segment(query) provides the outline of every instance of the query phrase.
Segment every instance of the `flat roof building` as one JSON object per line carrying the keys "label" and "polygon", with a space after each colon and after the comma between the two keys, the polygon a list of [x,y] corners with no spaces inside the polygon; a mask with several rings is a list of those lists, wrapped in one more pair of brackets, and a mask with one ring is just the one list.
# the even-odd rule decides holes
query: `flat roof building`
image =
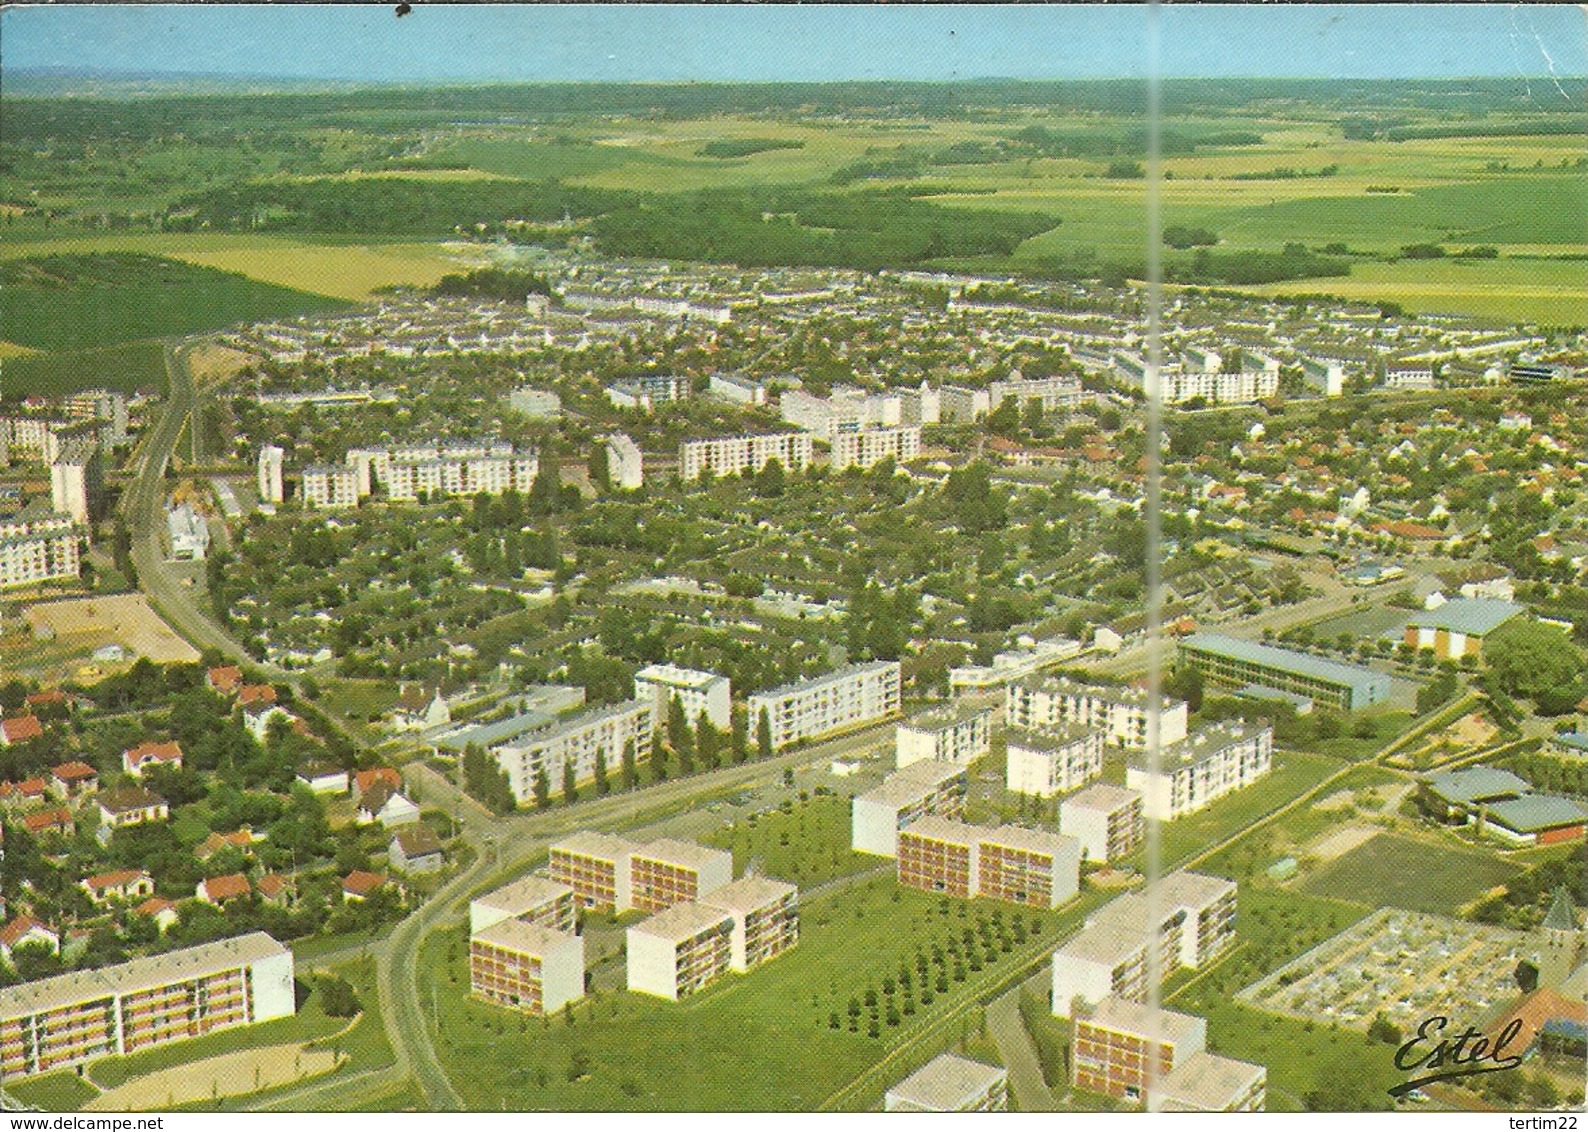
{"label": "flat roof building", "polygon": [[1584,837],[1588,822],[1588,807],[1573,799],[1554,795],[1529,793],[1514,799],[1492,803],[1483,810],[1484,832],[1514,844],[1539,845],[1556,844]]}
{"label": "flat roof building", "polygon": [[470,993],[493,1003],[536,1015],[549,1014],[584,996],[584,937],[516,919],[504,919],[470,935]]}
{"label": "flat roof building", "polygon": [[630,908],[630,857],[638,846],[621,838],[592,831],[576,831],[549,846],[549,876],[553,881],[573,888],[580,906],[608,912],[625,911]]}
{"label": "flat roof building", "polygon": [[1431,649],[1437,658],[1459,660],[1467,656],[1480,656],[1484,639],[1489,633],[1527,611],[1521,605],[1493,598],[1463,597],[1450,600],[1434,609],[1415,612],[1409,619],[1404,631],[1404,644],[1416,649]]}
{"label": "flat roof building", "polygon": [[1216,799],[1252,783],[1270,772],[1272,764],[1272,727],[1266,724],[1250,724],[1242,720],[1229,720],[1200,729],[1190,737],[1163,747],[1158,771],[1152,771],[1139,753],[1133,755],[1127,766],[1127,786],[1142,792],[1145,816],[1167,821],[1200,810]]}
{"label": "flat roof building", "polygon": [[[1146,747],[1150,704],[1146,691],[1122,686],[1101,686],[1081,684],[1066,677],[1034,677],[1008,685],[1005,692],[1005,723],[1012,728],[1044,731],[1076,726],[1101,728],[1113,744],[1129,748]],[[1159,743],[1172,743],[1185,736],[1187,727],[1187,709],[1184,702],[1163,698],[1159,708]]]}
{"label": "flat roof building", "polygon": [[641,669],[634,677],[634,700],[652,704],[654,727],[662,726],[666,721],[671,700],[676,696],[680,701],[690,726],[695,727],[702,710],[717,730],[726,733],[732,728],[730,678],[711,672],[687,669],[670,664],[653,664]]}
{"label": "flat roof building", "polygon": [[992,899],[1042,908],[1056,908],[1075,897],[1079,890],[1080,842],[1072,837],[1005,824],[982,834],[978,848],[978,894]]}
{"label": "flat roof building", "polygon": [[749,696],[747,704],[747,720],[750,734],[757,734],[763,711],[769,720],[773,749],[781,749],[799,741],[818,739],[896,715],[901,705],[901,669],[898,661],[879,661],[845,667],[831,673]]}
{"label": "flat roof building", "polygon": [[1102,771],[1104,747],[1104,731],[1098,727],[1083,725],[1061,726],[1053,731],[1041,732],[1012,727],[1006,734],[1006,786],[1009,791],[1046,798],[1074,790],[1100,775]]}
{"label": "flat roof building", "polygon": [[895,736],[896,766],[899,770],[924,759],[945,762],[964,767],[990,750],[992,708],[956,705],[937,708],[921,713],[898,725]]}
{"label": "flat roof building", "polygon": [[714,890],[699,901],[702,906],[727,913],[734,920],[730,943],[730,966],[732,970],[744,972],[786,951],[797,943],[799,934],[798,891],[797,886],[769,877],[749,875]]}
{"label": "flat roof building", "polygon": [[470,901],[470,932],[475,934],[492,925],[508,919],[539,925],[563,932],[574,932],[576,925],[578,899],[572,886],[540,877],[526,876]]}
{"label": "flat roof building", "polygon": [[943,1053],[886,1091],[884,1101],[884,1112],[986,1112],[1007,1110],[1007,1070],[967,1059],[950,1053]]}
{"label": "flat roof building", "polygon": [[687,901],[668,908],[626,931],[627,985],[630,990],[676,1001],[706,986],[732,968],[735,917],[728,912]]}
{"label": "flat roof building", "polygon": [[891,857],[897,856],[898,832],[926,814],[955,819],[961,815],[968,790],[968,778],[964,768],[927,759],[889,775],[879,787],[855,797],[852,803],[852,848],[856,851]]}
{"label": "flat roof building", "polygon": [[[1155,1019],[1147,1006],[1110,995],[1084,1014],[1078,1012],[1072,1022],[1072,1083],[1075,1088],[1131,1101],[1144,1100],[1152,1071],[1156,1086],[1194,1055],[1204,1051],[1206,1042],[1206,1020],[1169,1010],[1157,1010]],[[1152,1042],[1155,1036],[1158,1045],[1155,1071],[1149,1067],[1153,1059]]]}
{"label": "flat roof building", "polygon": [[631,748],[637,754],[649,750],[653,721],[651,702],[634,700],[592,708],[571,716],[554,719],[488,751],[507,777],[517,802],[528,803],[535,797],[536,782],[544,775],[542,783],[547,789],[562,789],[568,765],[573,767],[575,783],[592,780],[599,761],[610,772],[621,766],[624,750]]}
{"label": "flat roof building", "polygon": [[77,971],[0,989],[0,1077],[23,1077],[109,1055],[122,1055],[215,1031],[295,1014],[293,952],[261,931],[92,970]]}
{"label": "flat roof building", "polygon": [[921,817],[899,830],[897,842],[897,881],[902,886],[964,898],[974,897],[978,894],[980,837],[983,831],[977,827],[929,815]]}
{"label": "flat roof building", "polygon": [[1060,804],[1059,825],[1060,831],[1079,840],[1086,860],[1096,862],[1112,861],[1131,853],[1141,842],[1144,835],[1144,814],[1142,797],[1139,791],[1109,783],[1097,782],[1066,799]]}
{"label": "flat roof building", "polygon": [[630,866],[629,898],[631,907],[644,911],[657,912],[682,902],[696,900],[728,884],[732,879],[733,865],[731,853],[690,842],[664,838],[634,848],[629,856]]}
{"label": "flat roof building", "polygon": [[1202,1050],[1178,1059],[1174,1069],[1156,1085],[1162,1111],[1213,1112],[1255,1112],[1264,1110],[1266,1097],[1266,1070],[1264,1066],[1215,1055]]}
{"label": "flat roof building", "polygon": [[1235,688],[1258,684],[1302,695],[1336,710],[1353,711],[1389,700],[1390,676],[1361,666],[1342,664],[1290,650],[1214,634],[1195,634],[1180,641],[1181,654],[1209,680]]}

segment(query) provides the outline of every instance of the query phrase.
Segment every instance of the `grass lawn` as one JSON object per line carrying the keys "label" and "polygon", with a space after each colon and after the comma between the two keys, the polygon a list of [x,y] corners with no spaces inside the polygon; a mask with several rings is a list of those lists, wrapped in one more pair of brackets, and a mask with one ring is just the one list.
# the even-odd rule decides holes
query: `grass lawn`
{"label": "grass lawn", "polygon": [[[1309,748],[1319,753],[1354,762],[1365,760],[1378,753],[1386,744],[1406,731],[1415,718],[1411,712],[1397,709],[1382,709],[1353,715],[1345,725],[1345,733],[1335,738],[1313,741]],[[1372,734],[1365,733],[1370,725]]]}
{"label": "grass lawn", "polygon": [[735,875],[742,873],[748,861],[757,860],[762,873],[806,887],[820,884],[834,878],[876,867],[880,862],[874,857],[857,853],[851,849],[850,801],[837,795],[817,795],[804,802],[791,801],[788,812],[781,810],[737,822],[733,828],[717,830],[703,839],[708,844],[733,851]]}
{"label": "grass lawn", "polygon": [[[894,1049],[1031,963],[1102,900],[1096,893],[1057,913],[946,899],[899,888],[891,878],[877,878],[804,905],[798,947],[747,975],[731,975],[679,1004],[626,992],[605,993],[579,1003],[572,1018],[535,1019],[469,1001],[461,930],[449,927],[428,939],[420,956],[421,980],[435,987],[440,1013],[439,1056],[469,1109],[652,1111],[813,1110],[877,1065]],[[966,964],[958,981],[947,943],[984,923],[994,940],[999,922],[1012,934],[1015,917],[1038,930],[975,972]],[[910,1049],[873,1091],[871,1080],[841,1102],[845,1108],[875,1103],[883,1087],[950,1042],[970,1038],[969,1020],[930,1035],[934,1049]],[[895,985],[898,1026],[889,1025],[885,978],[898,980],[901,966],[909,970],[918,998],[907,1015],[901,982]],[[878,995],[878,1037],[869,1037],[868,989]],[[923,981],[916,966],[916,955],[925,955],[929,973]],[[944,969],[932,962],[933,947],[943,950]],[[851,997],[861,1012],[849,1030]],[[936,990],[941,969],[947,990]]]}
{"label": "grass lawn", "polygon": [[105,388],[130,393],[143,389],[163,393],[167,384],[162,344],[151,340],[138,340],[103,347],[6,357],[3,362],[7,398],[19,398],[33,394],[56,397],[84,388]]}
{"label": "grass lawn", "polygon": [[1519,875],[1516,865],[1496,859],[1492,853],[1447,848],[1432,849],[1422,842],[1390,834],[1379,834],[1312,874],[1298,886],[1311,895],[1369,901],[1375,906],[1387,906],[1451,916],[1467,903]]}
{"label": "grass lawn", "polygon": [[[1173,867],[1231,836],[1281,806],[1310,790],[1342,766],[1340,760],[1321,755],[1286,750],[1275,752],[1271,773],[1254,784],[1220,798],[1199,812],[1176,819],[1166,824],[1162,837],[1162,859],[1166,868]],[[1140,866],[1141,851],[1125,859],[1126,863]]]}
{"label": "grass lawn", "polygon": [[99,1094],[97,1090],[70,1070],[63,1070],[38,1077],[7,1082],[5,1088],[12,1097],[25,1104],[34,1105],[47,1112],[62,1112],[75,1111]]}

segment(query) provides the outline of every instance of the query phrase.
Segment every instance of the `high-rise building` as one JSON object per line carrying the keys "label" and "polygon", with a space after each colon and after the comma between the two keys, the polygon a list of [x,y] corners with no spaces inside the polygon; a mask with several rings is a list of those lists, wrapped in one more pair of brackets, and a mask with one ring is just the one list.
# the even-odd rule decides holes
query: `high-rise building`
{"label": "high-rise building", "polygon": [[257,476],[258,498],[262,504],[278,504],[284,501],[284,487],[283,472],[284,450],[277,445],[263,445],[259,451]]}
{"label": "high-rise building", "polygon": [[803,739],[815,739],[886,718],[900,710],[900,664],[893,660],[852,665],[819,677],[782,686],[748,697],[747,716],[750,735],[757,735],[763,711],[768,716],[773,749],[780,749]]}
{"label": "high-rise building", "polygon": [[1045,798],[1075,790],[1102,773],[1104,742],[1104,732],[1096,726],[1074,725],[1044,732],[1013,728],[1006,733],[1006,786],[1012,792],[1030,794]]}
{"label": "high-rise building", "polygon": [[851,432],[838,432],[832,436],[829,466],[836,471],[852,467],[869,468],[889,458],[900,464],[914,459],[921,453],[921,428],[916,424],[871,428]]}
{"label": "high-rise building", "polygon": [[[1075,725],[1103,728],[1111,743],[1129,748],[1146,747],[1150,704],[1145,691],[1124,687],[1083,685],[1065,677],[1035,677],[1009,684],[1005,691],[1005,721],[1010,727],[1045,731]],[[1159,712],[1159,743],[1168,744],[1185,737],[1187,725],[1187,707],[1182,701],[1162,699]]]}
{"label": "high-rise building", "polygon": [[58,453],[51,464],[52,508],[58,513],[67,515],[78,524],[87,525],[98,510],[102,488],[102,474],[97,440],[88,436],[74,436],[60,442]]}
{"label": "high-rise building", "polygon": [[613,486],[623,490],[638,490],[643,484],[643,462],[641,450],[630,437],[622,433],[615,433],[608,436],[604,442],[607,456],[610,482]]}
{"label": "high-rise building", "polygon": [[670,704],[674,697],[679,699],[689,725],[694,728],[702,711],[717,730],[727,732],[731,727],[731,686],[729,678],[709,672],[686,669],[669,664],[653,664],[642,669],[634,676],[634,700],[651,703],[653,711],[653,726],[658,727],[665,725]]}

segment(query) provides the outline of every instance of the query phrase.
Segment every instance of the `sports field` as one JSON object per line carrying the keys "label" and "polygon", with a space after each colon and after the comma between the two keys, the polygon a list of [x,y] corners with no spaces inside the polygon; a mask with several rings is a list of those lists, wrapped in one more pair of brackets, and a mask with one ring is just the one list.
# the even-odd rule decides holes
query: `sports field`
{"label": "sports field", "polygon": [[1437,846],[1389,834],[1380,834],[1343,854],[1305,879],[1297,887],[1314,895],[1437,914],[1454,915],[1461,907],[1519,875],[1519,868],[1488,853]]}

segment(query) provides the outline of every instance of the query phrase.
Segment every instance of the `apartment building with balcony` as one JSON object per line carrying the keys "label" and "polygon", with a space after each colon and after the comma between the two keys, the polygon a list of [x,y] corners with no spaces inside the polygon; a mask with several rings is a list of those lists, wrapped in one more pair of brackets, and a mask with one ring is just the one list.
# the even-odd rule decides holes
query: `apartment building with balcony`
{"label": "apartment building with balcony", "polygon": [[988,1065],[948,1053],[943,1053],[886,1091],[884,1101],[884,1112],[933,1112],[937,1113],[1006,1111],[1008,1099],[1007,1069]]}
{"label": "apartment building with balcony", "polygon": [[852,805],[852,849],[891,858],[897,856],[899,832],[921,817],[932,815],[952,819],[961,816],[968,791],[968,776],[963,768],[933,760],[925,760],[889,775],[880,786],[854,798]]}
{"label": "apartment building with balcony", "polygon": [[629,906],[646,912],[657,912],[680,903],[698,900],[732,882],[733,865],[731,853],[722,850],[710,849],[695,843],[665,838],[634,848],[630,855]]}
{"label": "apartment building with balcony", "polygon": [[944,762],[964,767],[990,750],[992,708],[967,705],[955,705],[928,710],[900,723],[895,733],[896,767],[901,769],[924,760]]}
{"label": "apartment building with balcony", "polygon": [[526,876],[475,898],[470,903],[470,932],[475,934],[492,925],[509,919],[570,933],[576,930],[578,898],[572,886],[538,876]]}
{"label": "apartment building with balcony", "polygon": [[978,847],[978,895],[1000,901],[1044,908],[1058,907],[1074,898],[1079,891],[1080,842],[1072,837],[1006,824],[981,834]]}
{"label": "apartment building with balcony", "polygon": [[962,898],[977,896],[980,877],[979,858],[982,829],[931,815],[919,818],[899,831],[897,841],[897,881],[902,886]]}
{"label": "apartment building with balcony", "polygon": [[21,1077],[79,1064],[93,1057],[125,1054],[225,1029],[295,1014],[292,952],[263,932],[240,936],[94,970],[78,971],[0,989],[0,1077]]}
{"label": "apartment building with balcony", "polygon": [[832,436],[829,467],[836,472],[854,466],[865,470],[890,458],[896,463],[904,463],[919,456],[921,449],[921,427],[917,425],[899,425],[890,427],[869,428],[856,431],[839,431]]}
{"label": "apartment building with balcony", "polygon": [[1229,720],[1200,729],[1193,736],[1162,746],[1159,770],[1153,772],[1140,752],[1133,753],[1127,766],[1127,787],[1141,791],[1145,816],[1166,821],[1200,810],[1218,798],[1252,783],[1271,772],[1273,735],[1271,725]]}
{"label": "apartment building with balcony", "polygon": [[[1005,723],[1012,728],[1047,731],[1074,725],[1102,728],[1112,745],[1138,749],[1146,747],[1149,718],[1149,698],[1145,691],[1121,686],[1115,687],[1085,685],[1064,677],[1035,677],[1009,684],[1005,690]],[[1185,737],[1187,730],[1187,706],[1182,702],[1163,698],[1159,712],[1160,743],[1169,744]]]}
{"label": "apartment building with balcony", "polygon": [[678,468],[680,479],[691,481],[708,471],[717,477],[739,475],[745,471],[758,472],[774,459],[787,471],[801,470],[810,465],[814,453],[812,436],[804,431],[697,439],[684,441],[680,447]]}
{"label": "apartment building with balcony", "polygon": [[725,733],[731,729],[731,683],[728,677],[709,672],[688,669],[668,664],[651,664],[634,674],[634,700],[652,704],[653,727],[665,724],[671,700],[676,696],[680,701],[689,724],[694,727],[702,710],[714,727]]}
{"label": "apartment building with balcony", "polygon": [[1060,727],[1045,732],[1014,728],[1006,732],[1006,786],[1009,791],[1047,798],[1077,789],[1102,773],[1105,732],[1098,727],[1080,724]]}
{"label": "apartment building with balcony", "polygon": [[795,945],[799,936],[798,890],[796,886],[770,877],[750,875],[713,890],[698,901],[703,907],[728,913],[733,922],[730,944],[730,966],[733,971],[744,972],[777,956]]}
{"label": "apartment building with balcony", "polygon": [[630,857],[638,846],[621,838],[592,831],[577,831],[553,843],[549,848],[548,876],[552,881],[572,888],[580,906],[606,912],[624,911],[630,909]]}
{"label": "apartment building with balcony", "polygon": [[470,992],[486,1001],[534,1015],[549,1014],[584,996],[584,937],[536,923],[508,917],[470,934]]}
{"label": "apartment building with balcony", "polygon": [[1159,1010],[1155,1021],[1148,1008],[1136,1001],[1109,995],[1085,1013],[1078,1012],[1072,1021],[1071,1084],[1076,1088],[1129,1101],[1145,1100],[1151,1073],[1156,1087],[1192,1056],[1206,1049],[1206,1019],[1167,1010]]}
{"label": "apartment building with balcony", "polygon": [[732,969],[735,917],[728,912],[687,901],[665,909],[626,931],[627,989],[676,1001],[702,988]]}
{"label": "apartment building with balcony", "polygon": [[1060,832],[1079,840],[1086,860],[1093,862],[1108,862],[1130,854],[1144,839],[1145,825],[1142,797],[1139,791],[1109,783],[1097,782],[1063,800],[1059,813]]}
{"label": "apartment building with balcony", "polygon": [[624,749],[631,746],[636,753],[649,750],[653,721],[652,702],[633,700],[594,708],[570,716],[558,718],[519,733],[509,741],[490,748],[488,752],[506,775],[515,798],[522,804],[534,801],[536,779],[543,773],[550,789],[561,789],[568,764],[573,766],[575,782],[586,782],[594,776],[598,756],[609,771],[620,767]]}
{"label": "apartment building with balcony", "polygon": [[320,509],[336,509],[356,507],[359,500],[356,475],[353,468],[322,464],[306,467],[302,473],[302,500],[305,507]]}
{"label": "apartment building with balcony", "polygon": [[48,581],[79,578],[81,572],[81,544],[86,536],[86,531],[67,517],[50,517],[28,522],[0,523],[0,589],[31,585]]}
{"label": "apartment building with balcony", "polygon": [[851,665],[825,675],[775,688],[747,698],[747,719],[751,734],[756,734],[763,711],[769,719],[773,749],[781,749],[801,740],[813,740],[885,719],[901,710],[901,670],[898,661],[880,661]]}

